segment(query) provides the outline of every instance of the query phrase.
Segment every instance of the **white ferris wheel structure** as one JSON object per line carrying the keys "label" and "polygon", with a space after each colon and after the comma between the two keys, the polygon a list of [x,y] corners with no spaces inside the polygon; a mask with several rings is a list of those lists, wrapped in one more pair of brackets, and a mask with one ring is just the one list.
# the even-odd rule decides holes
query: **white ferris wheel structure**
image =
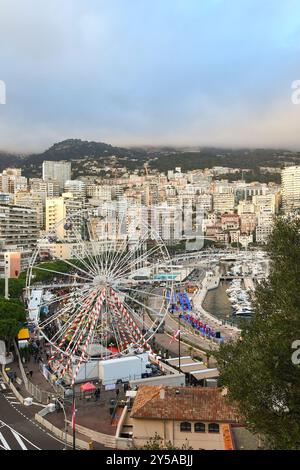
{"label": "white ferris wheel structure", "polygon": [[[129,220],[126,213],[113,217],[96,209],[82,211],[60,221],[39,241],[33,254],[27,274],[27,294],[29,299],[38,284],[39,272],[43,279],[42,286],[50,295],[44,297],[39,307],[41,312],[36,322],[36,330],[51,348],[50,367],[62,378],[67,374],[71,374],[73,384],[82,364],[95,359],[119,357],[139,351],[152,351],[150,341],[163,323],[172,299],[174,278],[169,252],[164,242],[146,220]],[[46,253],[50,258],[45,260]]]}

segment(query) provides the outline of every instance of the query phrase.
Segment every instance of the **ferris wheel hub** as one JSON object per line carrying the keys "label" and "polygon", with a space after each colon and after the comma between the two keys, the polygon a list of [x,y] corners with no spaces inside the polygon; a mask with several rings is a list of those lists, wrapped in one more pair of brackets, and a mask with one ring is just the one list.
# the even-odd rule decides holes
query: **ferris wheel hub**
{"label": "ferris wheel hub", "polygon": [[108,279],[103,275],[98,275],[94,277],[93,281],[93,285],[99,287],[103,287],[103,288],[107,287],[108,283]]}

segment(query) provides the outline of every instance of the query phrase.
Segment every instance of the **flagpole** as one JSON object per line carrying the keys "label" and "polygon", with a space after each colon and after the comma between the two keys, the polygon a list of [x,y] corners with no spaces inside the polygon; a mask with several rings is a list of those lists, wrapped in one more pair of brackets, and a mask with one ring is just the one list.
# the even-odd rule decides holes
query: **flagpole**
{"label": "flagpole", "polygon": [[180,373],[181,365],[181,339],[180,322],[180,312],[178,312],[178,323],[179,339],[179,371]]}
{"label": "flagpole", "polygon": [[73,439],[73,450],[76,450],[76,430],[75,409],[75,382],[73,385],[73,392],[72,409],[72,421]]}

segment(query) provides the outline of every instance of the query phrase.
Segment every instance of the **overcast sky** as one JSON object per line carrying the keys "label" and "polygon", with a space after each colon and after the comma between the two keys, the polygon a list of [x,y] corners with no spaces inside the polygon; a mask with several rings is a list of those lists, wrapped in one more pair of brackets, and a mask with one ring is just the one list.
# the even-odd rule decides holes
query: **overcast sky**
{"label": "overcast sky", "polygon": [[126,145],[147,144],[253,146],[277,146],[300,149],[300,105],[293,105],[291,99],[291,83],[300,78],[300,0],[53,0],[0,0],[0,79],[6,83],[7,105],[0,105],[0,148],[27,152],[44,149],[56,141],[73,137]]}

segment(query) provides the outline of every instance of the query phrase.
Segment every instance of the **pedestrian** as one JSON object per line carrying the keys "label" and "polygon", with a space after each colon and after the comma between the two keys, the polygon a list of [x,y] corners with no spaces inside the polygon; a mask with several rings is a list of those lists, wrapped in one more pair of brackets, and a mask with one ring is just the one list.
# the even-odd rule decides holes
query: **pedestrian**
{"label": "pedestrian", "polygon": [[30,377],[32,378],[33,374],[33,371],[31,369],[29,372]]}
{"label": "pedestrian", "polygon": [[116,395],[117,399],[120,391],[119,388],[116,388]]}
{"label": "pedestrian", "polygon": [[100,388],[98,387],[95,391],[95,398],[97,402],[100,398]]}

